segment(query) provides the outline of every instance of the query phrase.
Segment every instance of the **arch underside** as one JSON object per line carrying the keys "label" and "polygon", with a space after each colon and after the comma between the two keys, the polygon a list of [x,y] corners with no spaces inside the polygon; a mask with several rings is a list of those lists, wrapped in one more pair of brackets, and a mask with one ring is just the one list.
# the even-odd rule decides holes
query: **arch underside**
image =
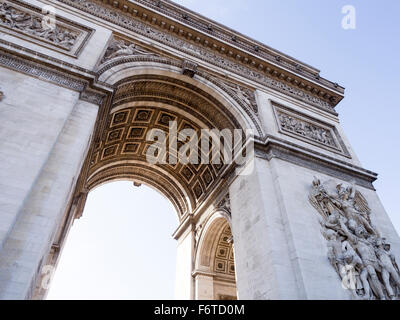
{"label": "arch underside", "polygon": [[[208,298],[219,300],[226,300],[237,299],[236,288],[235,270],[234,253],[232,231],[229,223],[226,217],[217,212],[209,218],[200,237],[196,255],[195,270],[196,274],[204,275],[212,279],[212,288],[208,283],[204,283],[202,277],[198,278],[198,287],[203,287],[203,290],[210,292]],[[201,295],[202,292],[197,293]]]}
{"label": "arch underside", "polygon": [[[170,121],[176,121],[178,133],[184,129],[191,129],[195,131],[200,140],[202,129],[228,129],[232,131],[236,129],[243,129],[244,121],[237,117],[237,112],[233,107],[227,108],[228,103],[221,103],[221,98],[217,93],[211,94],[203,90],[204,84],[197,83],[192,79],[178,74],[166,75],[164,71],[159,74],[148,72],[123,77],[112,84],[115,88],[110,110],[105,121],[105,127],[89,158],[89,169],[87,177],[86,186],[89,190],[101,184],[114,180],[128,179],[146,184],[156,189],[170,199],[176,210],[180,220],[188,213],[193,213],[200,204],[207,199],[207,195],[218,185],[224,172],[233,164],[225,164],[222,158],[216,163],[210,148],[208,155],[209,163],[201,163],[202,150],[199,154],[199,163],[169,163],[169,153],[165,159],[167,163],[151,164],[146,157],[148,149],[155,142],[146,140],[149,133],[153,128],[164,132],[169,143],[169,129]],[[188,141],[178,141],[177,150]]]}

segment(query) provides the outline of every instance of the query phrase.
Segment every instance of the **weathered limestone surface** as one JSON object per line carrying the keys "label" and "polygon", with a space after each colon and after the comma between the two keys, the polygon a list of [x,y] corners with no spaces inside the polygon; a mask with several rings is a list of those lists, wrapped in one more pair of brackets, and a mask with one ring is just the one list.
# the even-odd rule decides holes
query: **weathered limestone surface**
{"label": "weathered limestone surface", "polygon": [[2,90],[6,93],[0,104],[0,159],[2,166],[0,173],[0,202],[1,206],[0,225],[0,248],[11,229],[33,186],[51,153],[61,131],[78,99],[78,93],[10,70],[5,69],[0,67],[0,79]]}
{"label": "weathered limestone surface", "polygon": [[273,179],[266,160],[256,159],[254,165],[254,171],[250,176],[238,176],[230,188],[233,234],[235,242],[236,273],[239,299],[296,299],[304,297],[301,281],[295,277],[294,268],[291,261],[290,250],[284,223],[279,204],[278,194],[273,185]]}
{"label": "weathered limestone surface", "polygon": [[22,211],[15,225],[5,243],[0,256],[0,299],[17,299],[28,298],[32,295],[32,291],[40,263],[50,249],[59,222],[64,212],[66,204],[73,188],[86,153],[99,107],[88,103],[79,101],[74,107],[66,121],[35,183],[31,188],[31,192],[24,203]]}
{"label": "weathered limestone surface", "polygon": [[193,282],[192,274],[193,266],[192,267],[193,260],[193,233],[190,231],[183,233],[178,242],[177,250],[176,277],[175,294],[175,298],[181,300],[188,300],[193,299]]}
{"label": "weathered limestone surface", "polygon": [[[39,296],[34,290],[41,280],[41,269],[45,263],[56,264],[57,257],[49,259],[50,249],[57,235],[57,251],[61,248],[74,218],[81,214],[92,177],[94,184],[122,177],[150,184],[169,196],[182,212],[175,237],[178,241],[176,284],[176,299],[210,299],[219,296],[235,297],[236,287],[239,299],[351,299],[349,291],[342,288],[340,278],[328,260],[326,239],[322,236],[318,213],[308,199],[314,177],[346,184],[355,179],[358,188],[370,205],[372,222],[391,245],[391,252],[400,260],[400,240],[372,185],[377,175],[362,168],[341,127],[334,107],[343,97],[343,88],[319,77],[319,71],[283,55],[278,57],[269,49],[261,47],[209,21],[205,24],[189,12],[181,24],[192,23],[181,29],[171,17],[171,2],[161,1],[164,13],[141,8],[139,1],[119,1],[110,6],[100,2],[59,0],[45,1],[29,0],[39,17],[43,4],[54,4],[61,28],[81,32],[83,37],[73,38],[67,47],[82,43],[82,49],[76,53],[57,47],[69,33],[60,33],[56,39],[32,23],[32,10],[27,16],[19,14],[1,22],[0,49],[0,299],[24,299]],[[171,116],[195,128],[226,126],[230,128],[254,129],[257,143],[254,170],[250,175],[235,175],[233,170],[213,168],[213,175],[202,167],[170,170],[146,164],[137,152],[147,143],[141,135],[156,126],[160,129]],[[228,223],[233,235],[234,259],[226,252],[233,252],[232,243],[219,237]],[[5,30],[10,19],[17,23],[15,30]],[[66,210],[73,196],[75,201],[71,210]],[[209,36],[210,26],[215,36]],[[6,0],[15,4],[20,0]],[[181,10],[175,7],[172,14]]]}
{"label": "weathered limestone surface", "polygon": [[195,299],[198,300],[213,300],[214,296],[214,281],[212,276],[204,275],[197,275],[195,279],[195,290],[196,294]]}

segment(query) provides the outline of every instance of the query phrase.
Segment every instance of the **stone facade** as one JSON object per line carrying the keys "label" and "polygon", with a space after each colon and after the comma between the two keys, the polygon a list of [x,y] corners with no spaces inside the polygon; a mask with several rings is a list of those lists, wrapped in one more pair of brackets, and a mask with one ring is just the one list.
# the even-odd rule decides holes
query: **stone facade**
{"label": "stone facade", "polygon": [[[154,187],[169,199],[177,211],[179,225],[174,235],[178,248],[176,297],[184,299],[370,299],[397,298],[399,290],[397,261],[400,257],[400,240],[376,194],[373,185],[377,175],[361,166],[342,129],[335,108],[344,95],[344,88],[319,76],[319,71],[283,54],[276,55],[272,49],[229,30],[168,1],[157,1],[39,0],[0,0],[0,112],[1,116],[0,133],[1,180],[0,185],[0,299],[41,299],[47,294],[43,284],[48,266],[56,266],[73,220],[81,217],[88,192],[100,184],[119,179],[128,179]],[[342,288],[343,275],[334,268],[350,253],[350,246],[331,254],[336,243],[323,232],[317,206],[320,196],[313,203],[309,198],[315,176],[336,185],[350,185],[361,194],[377,232],[371,251],[384,267],[376,267],[378,280],[369,268],[361,247],[351,241],[353,260],[365,259],[354,267],[363,286],[358,291]],[[241,167],[231,163],[172,163],[150,164],[146,156],[150,146],[149,131],[167,131],[174,120],[177,128],[199,132],[210,129],[251,130],[255,135],[243,144],[254,143],[254,161]],[[355,235],[342,233],[340,245]],[[352,223],[343,210],[344,224]],[[366,213],[357,209],[353,213],[358,217]],[[55,18],[54,29],[46,26]],[[367,296],[367,283],[373,287]],[[390,255],[385,248],[390,243]]]}

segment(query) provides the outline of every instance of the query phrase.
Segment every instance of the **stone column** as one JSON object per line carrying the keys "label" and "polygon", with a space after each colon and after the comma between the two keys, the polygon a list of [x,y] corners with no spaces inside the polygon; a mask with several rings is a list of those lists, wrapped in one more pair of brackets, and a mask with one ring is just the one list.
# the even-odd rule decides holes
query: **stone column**
{"label": "stone column", "polygon": [[305,293],[300,280],[296,278],[295,267],[291,259],[287,233],[280,209],[279,200],[273,183],[273,179],[267,160],[256,158],[254,164],[254,169],[251,175],[238,176],[230,187],[231,210],[232,218],[232,231],[235,243],[235,258],[238,299],[300,299],[305,298]]}
{"label": "stone column", "polygon": [[214,280],[213,275],[210,275],[199,273],[195,275],[195,291],[196,293],[195,300],[213,300],[214,298]]}
{"label": "stone column", "polygon": [[194,293],[194,280],[192,275],[193,269],[193,259],[194,241],[194,237],[193,226],[184,222],[180,226],[173,236],[178,242],[177,249],[176,275],[175,294],[175,298],[181,300],[189,300],[193,299]]}
{"label": "stone column", "polygon": [[36,280],[45,258],[50,251],[57,228],[64,213],[66,204],[71,196],[82,165],[89,147],[91,136],[97,116],[98,106],[84,101],[78,101],[70,114],[57,138],[45,164],[39,174],[26,199],[16,222],[4,243],[3,249],[0,253],[0,299],[29,299],[32,295]]}

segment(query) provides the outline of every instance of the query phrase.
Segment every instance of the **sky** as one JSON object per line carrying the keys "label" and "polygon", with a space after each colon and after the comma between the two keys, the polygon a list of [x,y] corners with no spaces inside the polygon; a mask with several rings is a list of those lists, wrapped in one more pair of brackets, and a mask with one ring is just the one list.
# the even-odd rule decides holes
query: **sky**
{"label": "sky", "polygon": [[[398,78],[400,71],[400,24],[398,16],[400,9],[400,1],[356,0],[301,0],[200,0],[183,0],[175,2],[321,70],[321,76],[346,87],[345,98],[337,107],[342,127],[364,168],[380,174],[374,185],[396,229],[400,231],[399,171],[400,142],[400,109],[399,102],[400,82]],[[49,293],[48,299],[173,299],[175,272],[176,244],[171,235],[177,226],[177,218],[171,204],[157,192],[145,186],[136,189],[130,182],[119,182],[105,185],[91,192],[82,218],[75,223],[70,233]],[[351,4],[356,10],[356,28],[346,30],[342,28],[342,7]]]}

